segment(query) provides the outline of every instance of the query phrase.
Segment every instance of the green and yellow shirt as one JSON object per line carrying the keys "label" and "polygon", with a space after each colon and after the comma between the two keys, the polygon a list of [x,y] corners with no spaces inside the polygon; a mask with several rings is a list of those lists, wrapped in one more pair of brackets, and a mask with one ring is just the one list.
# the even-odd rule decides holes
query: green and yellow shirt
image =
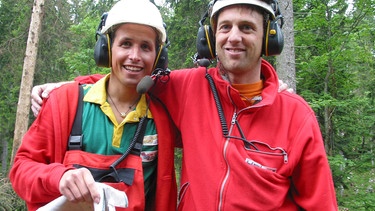
{"label": "green and yellow shirt", "polygon": [[145,194],[147,199],[148,193],[152,192],[155,187],[152,182],[155,180],[156,174],[157,163],[158,141],[156,127],[150,111],[147,111],[147,104],[145,95],[142,95],[135,109],[128,114],[121,123],[117,123],[115,116],[107,100],[106,88],[106,84],[109,78],[109,74],[104,78],[103,78],[94,84],[84,85],[84,103],[83,110],[82,127],[84,138],[82,145],[84,151],[104,155],[110,155],[123,154],[129,147],[134,135],[140,119],[147,113],[148,120],[146,128],[141,155],[144,175]]}

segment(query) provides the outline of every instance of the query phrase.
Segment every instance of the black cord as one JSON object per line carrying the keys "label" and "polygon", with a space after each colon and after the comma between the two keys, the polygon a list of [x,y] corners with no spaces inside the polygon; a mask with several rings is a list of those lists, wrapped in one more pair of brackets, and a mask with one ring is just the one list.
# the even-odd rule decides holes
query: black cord
{"label": "black cord", "polygon": [[250,141],[245,138],[233,136],[228,136],[230,135],[224,137],[226,138],[230,138],[240,140],[244,142],[246,146],[245,147],[249,149],[250,149],[249,145],[251,145],[255,150],[259,151],[259,148],[257,147]]}
{"label": "black cord", "polygon": [[241,127],[238,121],[236,120],[235,119],[235,124],[236,124],[242,138],[241,140],[244,142],[245,146],[245,147],[250,149],[250,146],[248,145],[250,145],[256,149],[257,150],[259,150],[253,143],[248,141],[245,136]]}
{"label": "black cord", "polygon": [[207,79],[211,88],[216,105],[217,109],[218,109],[218,113],[220,120],[222,128],[222,129],[224,136],[228,135],[229,132],[228,131],[227,124],[224,115],[223,109],[221,104],[220,101],[217,91],[216,87],[212,78],[207,72],[207,66],[206,68],[206,76],[205,76]]}
{"label": "black cord", "polygon": [[126,151],[122,154],[122,156],[113,163],[110,166],[110,168],[114,170],[117,176],[117,172],[115,168],[119,163],[123,161],[133,148],[136,144],[139,136],[143,137],[145,135],[140,133],[144,133],[145,129],[146,126],[145,121],[147,118],[146,114],[144,117],[142,117],[140,121],[132,141],[130,144],[130,145]]}

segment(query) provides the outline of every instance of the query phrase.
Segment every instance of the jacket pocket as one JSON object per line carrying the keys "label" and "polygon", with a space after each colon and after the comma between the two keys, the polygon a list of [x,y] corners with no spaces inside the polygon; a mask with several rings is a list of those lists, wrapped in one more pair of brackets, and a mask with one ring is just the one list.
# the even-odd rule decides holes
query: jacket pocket
{"label": "jacket pocket", "polygon": [[245,161],[248,165],[260,168],[261,169],[271,171],[276,173],[282,167],[286,164],[288,163],[288,153],[283,149],[284,148],[271,146],[266,143],[258,141],[249,141],[247,145],[244,147],[247,153],[247,158],[246,156]]}

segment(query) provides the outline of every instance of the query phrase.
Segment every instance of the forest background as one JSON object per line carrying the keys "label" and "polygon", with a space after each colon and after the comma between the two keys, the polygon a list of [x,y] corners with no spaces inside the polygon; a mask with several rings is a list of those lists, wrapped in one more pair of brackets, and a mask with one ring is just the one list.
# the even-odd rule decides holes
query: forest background
{"label": "forest background", "polygon": [[[375,98],[375,0],[283,0],[281,4],[286,24],[286,48],[281,56],[265,58],[275,65],[280,77],[308,101],[316,113],[324,139],[326,150],[332,170],[340,210],[375,210],[375,172],[374,168],[375,112],[374,102]],[[96,67],[93,58],[93,51],[95,43],[95,33],[103,12],[107,11],[117,1],[109,0],[46,0],[45,5],[33,84],[70,80],[77,76],[95,73],[106,73],[110,70]],[[25,52],[34,0],[0,0],[0,122],[0,210],[25,210],[25,205],[13,191],[7,178],[11,163],[17,106],[24,102],[19,102],[19,97]],[[196,36],[200,20],[207,8],[208,0],[167,0],[156,3],[161,10],[166,24],[170,43],[169,50],[169,69],[175,69],[194,66],[192,58],[196,51]],[[181,153],[178,149],[175,156],[177,161],[181,159]],[[28,124],[35,120],[30,112]],[[281,64],[288,64],[287,68]]]}

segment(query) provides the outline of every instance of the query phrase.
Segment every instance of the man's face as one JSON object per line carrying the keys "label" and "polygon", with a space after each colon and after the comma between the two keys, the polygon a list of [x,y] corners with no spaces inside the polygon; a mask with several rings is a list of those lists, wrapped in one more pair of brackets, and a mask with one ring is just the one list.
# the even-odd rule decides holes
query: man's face
{"label": "man's face", "polygon": [[115,36],[112,47],[112,73],[122,85],[135,87],[144,76],[151,74],[156,55],[156,37],[157,35],[154,29],[148,26],[138,24],[126,23],[118,27],[115,32]]}
{"label": "man's face", "polygon": [[260,57],[262,49],[263,31],[263,15],[255,10],[252,9],[247,6],[234,5],[225,8],[221,11],[218,17],[215,38],[216,36],[216,49],[218,57],[223,66],[228,73],[241,74],[247,74],[255,68],[260,71]]}

